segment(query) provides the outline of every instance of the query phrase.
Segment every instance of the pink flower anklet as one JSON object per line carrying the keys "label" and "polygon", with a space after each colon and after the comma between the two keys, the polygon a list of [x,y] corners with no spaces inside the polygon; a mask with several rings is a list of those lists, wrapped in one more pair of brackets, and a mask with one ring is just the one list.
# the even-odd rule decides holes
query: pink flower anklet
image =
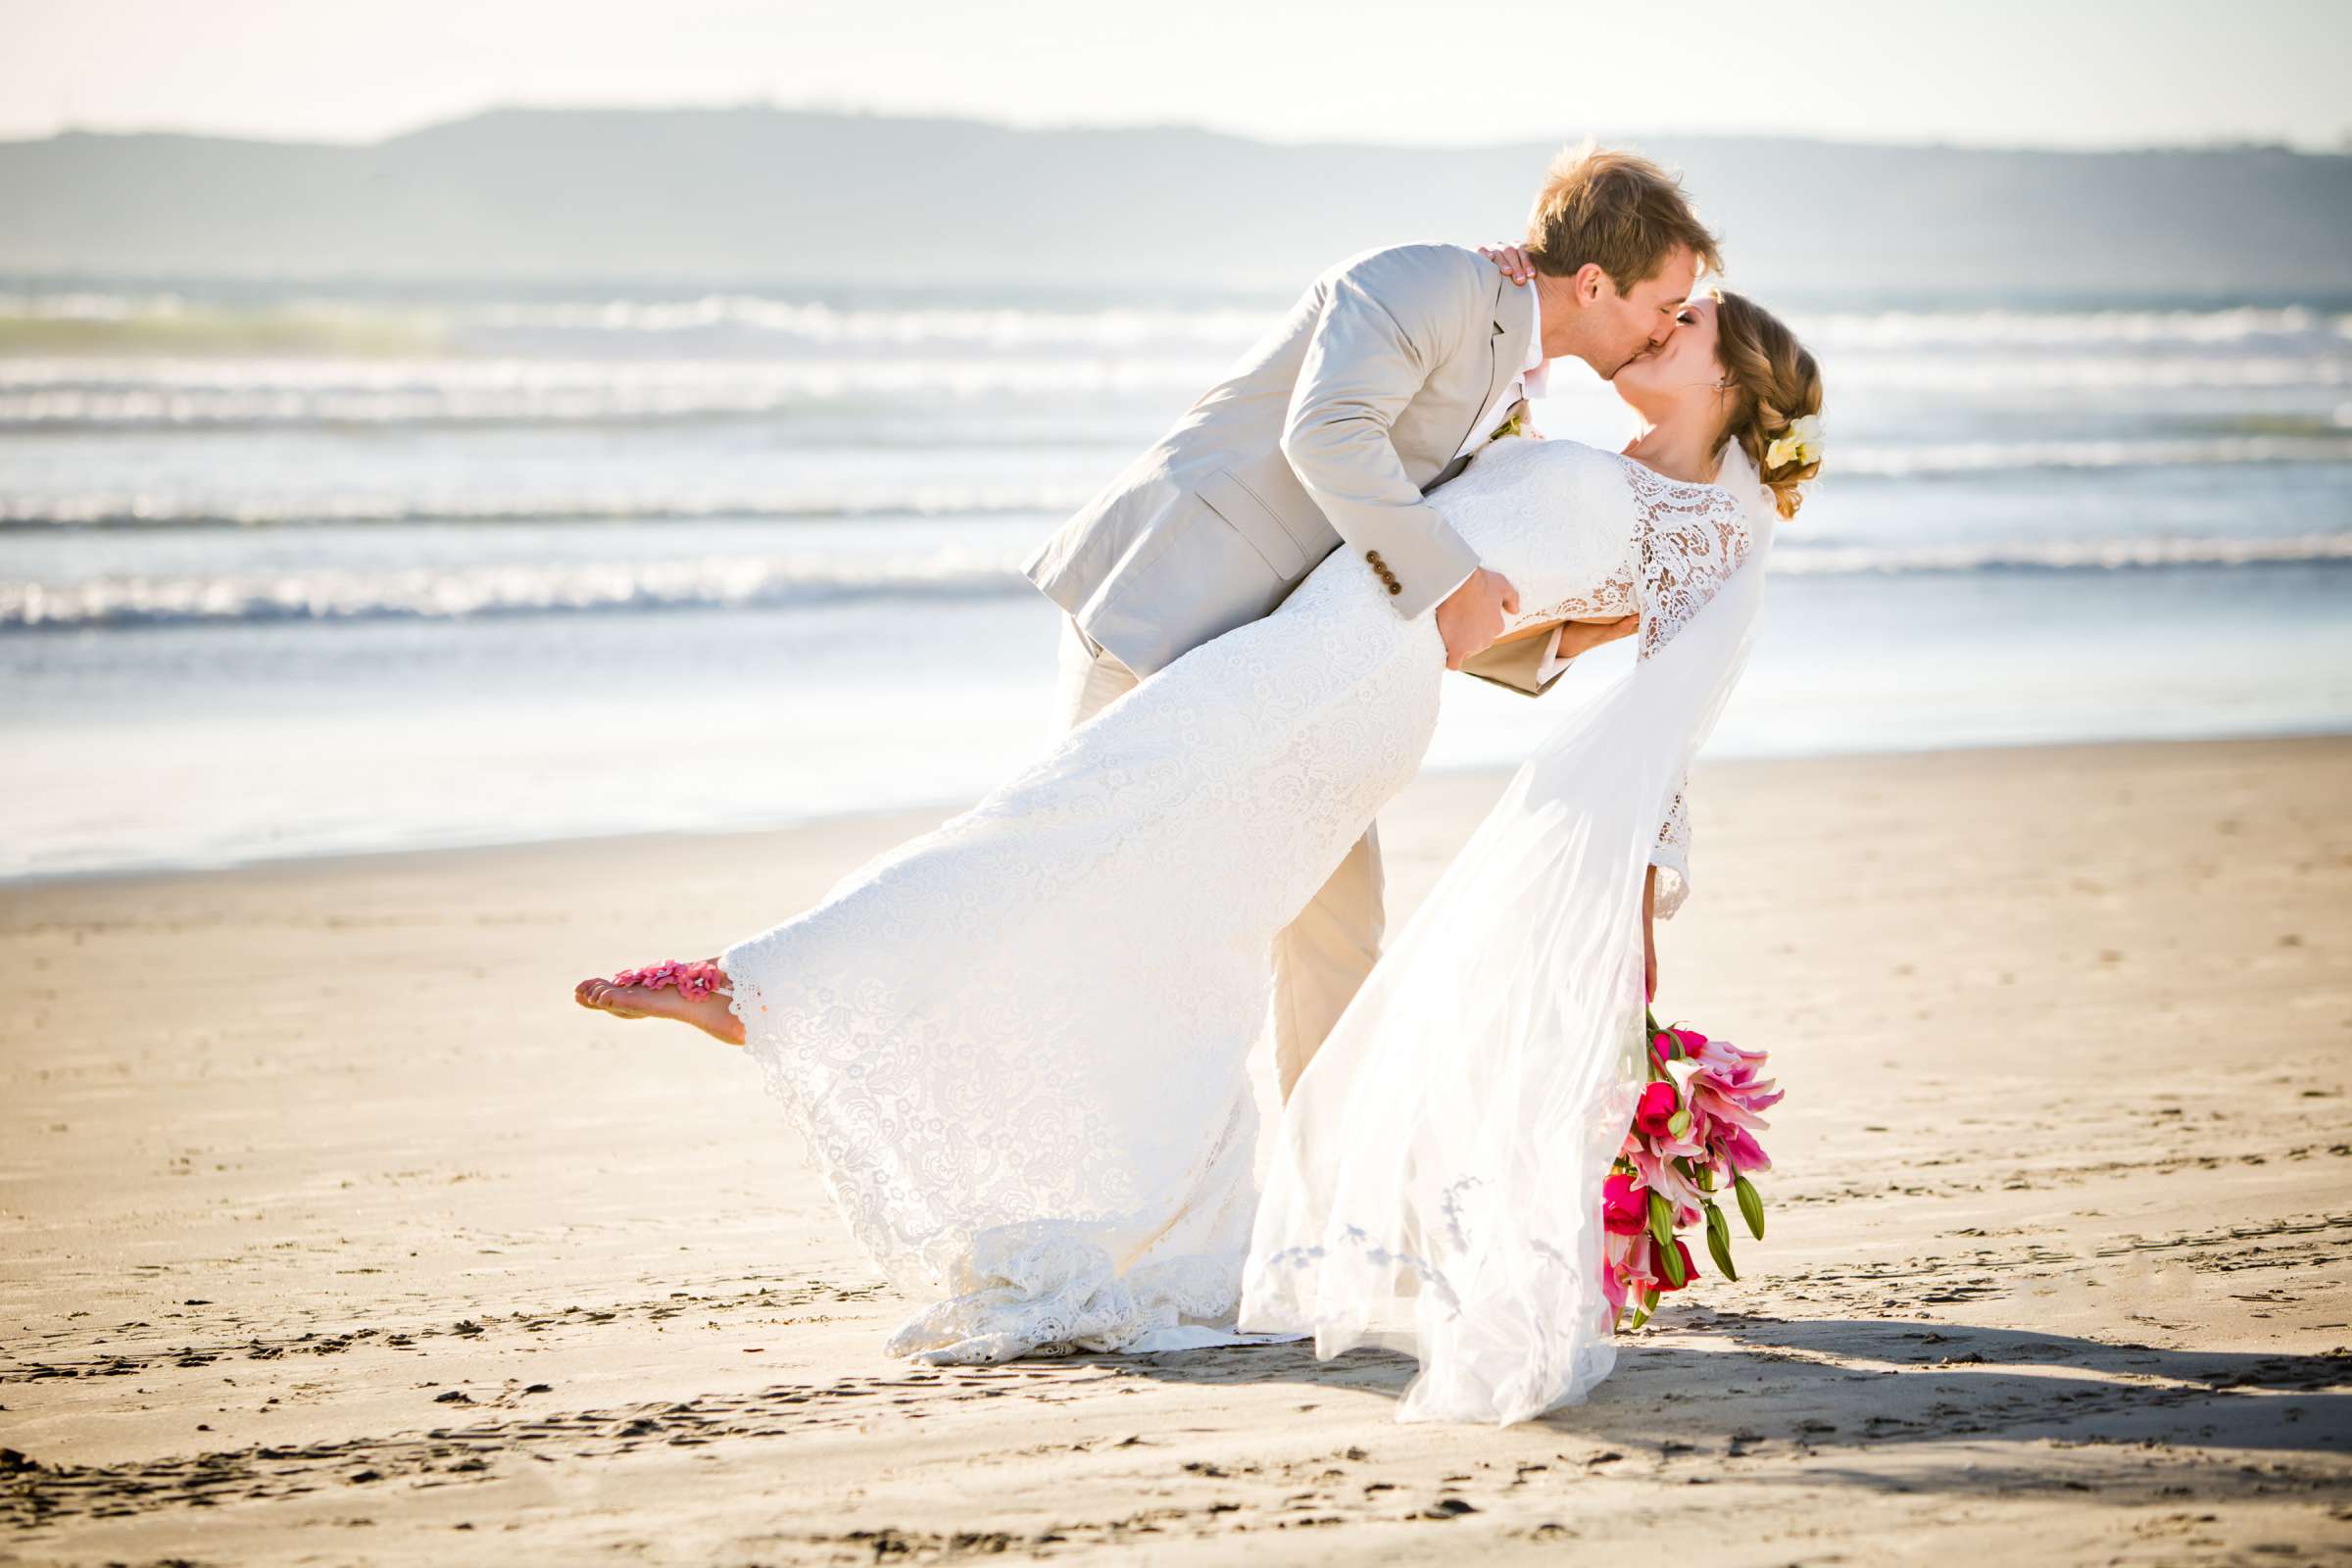
{"label": "pink flower anklet", "polygon": [[726,985],[728,978],[717,963],[707,961],[682,963],[674,959],[644,968],[624,970],[614,975],[612,984],[657,989],[674,986],[685,999],[699,1001],[715,994],[732,996]]}

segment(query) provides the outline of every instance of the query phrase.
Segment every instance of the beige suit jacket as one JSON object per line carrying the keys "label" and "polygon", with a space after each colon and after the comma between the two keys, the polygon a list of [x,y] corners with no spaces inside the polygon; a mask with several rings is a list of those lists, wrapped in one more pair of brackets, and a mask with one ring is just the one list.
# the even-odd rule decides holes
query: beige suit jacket
{"label": "beige suit jacket", "polygon": [[[1533,326],[1533,299],[1473,251],[1448,244],[1414,244],[1369,251],[1332,267],[1169,430],[1054,534],[1023,564],[1024,573],[1091,638],[1140,676],[1148,676],[1198,645],[1270,612],[1333,550],[1347,545],[1389,589],[1393,609],[1407,619],[1428,612],[1478,564],[1476,553],[1422,497],[1444,479],[1476,423],[1525,363]],[[1491,649],[1474,671],[1530,693],[1544,636]]]}

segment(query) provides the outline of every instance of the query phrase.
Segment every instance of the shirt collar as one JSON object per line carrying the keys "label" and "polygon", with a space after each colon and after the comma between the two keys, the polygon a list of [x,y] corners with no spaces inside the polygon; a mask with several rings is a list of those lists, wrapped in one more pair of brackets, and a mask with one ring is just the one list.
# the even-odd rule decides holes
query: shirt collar
{"label": "shirt collar", "polygon": [[1540,300],[1535,280],[1531,278],[1527,286],[1530,292],[1531,329],[1527,359],[1524,366],[1522,378],[1524,395],[1532,399],[1545,395],[1549,361],[1544,357],[1543,346],[1543,325]]}

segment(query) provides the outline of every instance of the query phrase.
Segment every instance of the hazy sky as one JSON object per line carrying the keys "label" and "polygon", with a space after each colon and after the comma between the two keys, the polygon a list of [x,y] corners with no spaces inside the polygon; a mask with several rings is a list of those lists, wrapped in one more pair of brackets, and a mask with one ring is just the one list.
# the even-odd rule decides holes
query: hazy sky
{"label": "hazy sky", "polygon": [[1378,0],[0,0],[0,137],[44,136],[62,127],[196,129],[284,138],[365,140],[498,104],[712,104],[763,99],[786,105],[961,114],[1027,124],[1188,122],[1276,139],[1446,144],[1643,131],[1788,131],[1855,139],[2093,146],[2256,139],[2340,150],[2352,127],[2352,0],[2120,0],[2111,4],[2021,0],[1642,4],[1636,0],[1508,6]]}

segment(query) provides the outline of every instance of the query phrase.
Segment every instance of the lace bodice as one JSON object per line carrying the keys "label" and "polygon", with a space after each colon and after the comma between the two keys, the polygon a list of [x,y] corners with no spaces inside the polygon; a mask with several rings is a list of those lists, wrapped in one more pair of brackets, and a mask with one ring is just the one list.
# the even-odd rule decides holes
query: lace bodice
{"label": "lace bodice", "polygon": [[[1451,483],[1432,493],[1429,501],[1520,590],[1523,611],[1505,619],[1505,630],[1562,619],[1605,619],[1640,612],[1639,658],[1654,656],[1698,612],[1751,545],[1747,506],[1728,487],[1674,481],[1629,458],[1576,442],[1511,439],[1495,443]],[[1650,861],[1659,868],[1655,913],[1670,918],[1689,893],[1690,831],[1685,789],[1678,788],[1660,822]],[[1540,525],[1526,538],[1530,518]]]}

